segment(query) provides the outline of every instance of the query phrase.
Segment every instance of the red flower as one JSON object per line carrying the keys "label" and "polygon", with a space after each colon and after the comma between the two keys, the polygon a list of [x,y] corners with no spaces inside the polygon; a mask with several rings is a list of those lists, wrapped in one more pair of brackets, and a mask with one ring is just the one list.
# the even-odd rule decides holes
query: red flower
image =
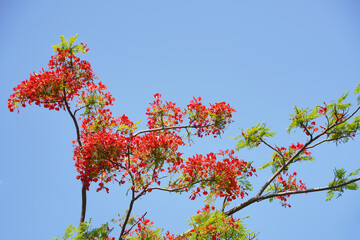
{"label": "red flower", "polygon": [[327,111],[327,106],[325,102],[323,102],[325,106],[324,107],[320,107],[319,114],[325,115]]}

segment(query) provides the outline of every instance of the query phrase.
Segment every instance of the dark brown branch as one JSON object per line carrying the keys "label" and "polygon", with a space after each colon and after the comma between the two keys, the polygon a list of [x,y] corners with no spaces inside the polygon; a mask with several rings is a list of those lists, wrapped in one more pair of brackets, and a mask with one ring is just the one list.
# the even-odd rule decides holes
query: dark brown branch
{"label": "dark brown branch", "polygon": [[254,236],[249,235],[249,239],[247,240],[252,240],[259,235],[260,232],[257,233],[253,235]]}
{"label": "dark brown branch", "polygon": [[[134,190],[135,183],[134,178],[130,170],[129,172],[129,176],[130,176],[133,188],[131,189],[132,195],[131,200],[129,205],[129,209],[127,212],[122,228],[119,238],[119,240],[120,240],[124,239],[121,237],[125,235],[125,232],[126,226],[131,215],[131,214],[133,207],[135,201],[145,194],[147,190],[146,188],[137,196],[135,196],[135,188]],[[130,169],[130,143],[131,139],[129,140],[127,147],[128,166]]]}
{"label": "dark brown branch", "polygon": [[137,135],[149,132],[154,132],[164,130],[171,130],[178,129],[199,128],[205,128],[211,126],[215,126],[213,125],[198,126],[194,126],[189,125],[185,126],[179,126],[163,127],[151,129],[142,130],[137,132],[133,134],[133,137],[137,136]]}
{"label": "dark brown branch", "polygon": [[124,239],[122,238],[125,234],[126,225],[127,225],[129,218],[130,218],[134,203],[137,200],[143,195],[144,195],[147,189],[144,189],[141,193],[136,196],[135,195],[135,190],[133,189],[131,189],[132,193],[132,198],[129,205],[129,209],[126,215],[126,217],[123,224],[121,234],[120,232],[119,240],[120,240]]}
{"label": "dark brown branch", "polygon": [[326,134],[332,129],[337,126],[340,125],[350,119],[360,108],[360,107],[356,109],[356,111],[347,118],[340,122],[336,122],[332,125],[328,127],[321,133],[313,138],[312,136],[309,141],[305,143],[303,147],[297,152],[282,166],[278,169],[262,187],[257,195],[257,196],[261,196],[261,195],[269,185],[277,176],[279,174],[284,170],[285,170],[287,166],[293,162],[305,149],[307,149],[310,144],[314,142],[318,139]]}
{"label": "dark brown branch", "polygon": [[[77,140],[80,147],[82,147],[82,144],[80,138],[80,130],[75,116],[71,111],[70,107],[66,99],[66,95],[65,86],[63,89],[64,101],[67,111],[71,117],[74,123],[76,130],[77,136]],[[80,220],[80,225],[85,221],[86,209],[87,202],[86,193],[86,188],[83,182],[81,192],[82,198],[82,202]]]}
{"label": "dark brown branch", "polygon": [[306,148],[310,143],[319,137],[321,136],[319,135],[313,139],[309,141],[297,152],[276,171],[268,180],[261,188],[257,195],[255,196],[261,196],[261,195],[274,179],[284,170],[285,170],[287,166],[297,158]]}
{"label": "dark brown branch", "polygon": [[343,136],[340,137],[332,139],[325,139],[316,143],[312,145],[307,147],[307,149],[310,149],[315,147],[323,143],[327,142],[336,141],[341,139],[345,137]]}
{"label": "dark brown branch", "polygon": [[[282,171],[291,163],[306,149],[308,149],[310,144],[326,134],[332,129],[337,126],[347,121],[352,117],[354,116],[357,111],[359,111],[360,107],[358,107],[351,115],[342,121],[340,122],[336,122],[332,125],[328,127],[320,134],[315,137],[310,139],[307,143],[305,143],[303,147],[295,154],[280,168],[276,171],[260,190],[258,194],[254,197],[233,208],[226,212],[231,214],[236,212],[250,205],[255,202],[263,200],[262,198],[270,195],[261,196],[261,195],[269,185],[276,177],[281,171]],[[302,191],[306,191],[306,190],[302,190],[300,191],[296,191],[296,193],[292,193],[290,194],[295,194],[302,193]],[[315,190],[318,191],[322,191],[320,190]],[[307,190],[309,192],[310,189]],[[314,190],[312,189],[312,191],[316,191]],[[283,195],[279,195],[277,196],[281,196]],[[283,194],[286,195],[288,194]],[[269,198],[271,197],[266,197]]]}
{"label": "dark brown branch", "polygon": [[90,106],[90,104],[87,104],[79,108],[74,111],[74,117],[78,111],[82,109]]}
{"label": "dark brown branch", "polygon": [[[332,139],[325,139],[316,143],[312,145],[307,147],[307,149],[313,148],[325,142],[327,142],[339,140],[345,137],[351,137],[349,136],[340,136],[340,137]],[[339,120],[336,114],[335,116],[336,118],[338,123],[337,125],[339,125],[347,121],[355,115],[360,109],[360,107],[358,107],[352,114],[340,122],[338,122],[340,119]],[[330,133],[332,132],[328,133],[326,134],[332,134]],[[350,136],[350,133],[349,134]]]}
{"label": "dark brown branch", "polygon": [[157,190],[171,192],[178,192],[182,190],[187,188],[188,186],[187,187],[183,187],[174,189],[170,189],[164,188],[156,187],[150,188],[153,190]]}
{"label": "dark brown branch", "polygon": [[[126,235],[131,231],[133,227],[137,225],[140,221],[139,219],[138,221],[133,224],[124,234],[125,235]],[[142,217],[145,217],[147,213],[146,211],[145,214],[142,215]]]}
{"label": "dark brown branch", "polygon": [[277,149],[273,147],[261,138],[260,137],[260,141],[270,148],[271,149],[273,150],[282,156],[282,153]]}
{"label": "dark brown branch", "polygon": [[132,191],[132,198],[130,202],[129,209],[127,212],[127,214],[123,224],[121,233],[119,237],[119,240],[122,240],[122,235],[123,237],[126,227],[127,223],[130,217],[132,211],[133,205],[135,201],[135,193],[134,189],[130,190]]}
{"label": "dark brown branch", "polygon": [[224,213],[228,216],[233,214],[246,207],[255,202],[258,202],[267,199],[279,196],[291,195],[298,194],[308,193],[313,192],[324,191],[338,188],[360,180],[360,176],[355,178],[354,178],[343,183],[335,185],[327,186],[316,188],[314,188],[303,190],[290,191],[277,193],[269,194],[261,196],[256,196],[241,204],[233,208],[226,212]]}

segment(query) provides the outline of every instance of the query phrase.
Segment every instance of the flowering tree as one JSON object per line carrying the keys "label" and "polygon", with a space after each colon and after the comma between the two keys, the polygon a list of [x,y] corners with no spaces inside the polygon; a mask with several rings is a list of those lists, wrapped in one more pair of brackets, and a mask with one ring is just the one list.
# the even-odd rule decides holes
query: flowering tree
{"label": "flowering tree", "polygon": [[[326,142],[345,142],[355,137],[360,127],[360,116],[355,116],[360,107],[353,109],[350,103],[345,103],[348,92],[336,101],[309,109],[302,109],[295,106],[288,132],[299,129],[308,137],[304,143],[293,143],[286,147],[280,147],[270,144],[267,139],[275,134],[263,123],[242,131],[235,149],[247,148],[251,149],[263,143],[273,151],[272,160],[260,168],[271,167],[272,175],[254,195],[231,209],[226,210],[227,203],[233,201],[241,202],[252,189],[250,178],[256,175],[256,169],[248,162],[239,159],[234,150],[226,149],[204,155],[197,154],[186,158],[180,149],[188,145],[188,141],[195,137],[219,136],[223,134],[226,127],[233,122],[232,115],[235,111],[228,103],[220,102],[207,106],[203,104],[200,97],[192,99],[183,110],[174,103],[162,100],[161,95],[157,93],[147,109],[147,129],[138,130],[138,122],[134,123],[125,115],[117,117],[112,114],[110,108],[115,100],[106,87],[94,74],[89,63],[75,55],[89,51],[85,44],[75,45],[77,36],[67,39],[61,36],[61,43],[54,46],[55,55],[50,58],[47,70],[31,74],[30,78],[17,86],[7,102],[10,111],[19,110],[20,106],[25,107],[32,104],[58,111],[63,110],[67,112],[73,121],[77,138],[73,141],[75,166],[78,173],[77,179],[82,182],[82,203],[79,227],[68,226],[62,239],[115,239],[109,236],[111,231],[106,223],[98,228],[90,229],[89,222],[85,222],[86,206],[86,193],[92,183],[97,185],[97,191],[104,190],[109,193],[109,182],[116,182],[121,187],[128,187],[130,194],[128,209],[119,221],[120,231],[119,239],[253,239],[257,235],[244,228],[243,219],[234,219],[233,214],[254,203],[267,199],[278,199],[283,207],[290,207],[288,200],[291,195],[320,191],[327,191],[327,201],[337,193],[339,197],[346,189],[355,191],[358,187],[356,181],[360,180],[358,169],[348,174],[345,169],[334,169],[335,176],[327,186],[308,189],[303,181],[297,179],[297,174],[293,169],[294,163],[314,160],[310,150]],[[132,215],[135,202],[144,195],[150,195],[152,191],[162,191],[178,193],[188,192],[192,201],[201,196],[206,196],[206,204],[190,221],[191,228],[182,234],[174,235],[168,232],[164,234],[150,220],[146,219],[146,212],[138,220]],[[222,209],[214,209],[214,199],[223,199]],[[360,92],[360,83],[355,90],[355,94]]]}

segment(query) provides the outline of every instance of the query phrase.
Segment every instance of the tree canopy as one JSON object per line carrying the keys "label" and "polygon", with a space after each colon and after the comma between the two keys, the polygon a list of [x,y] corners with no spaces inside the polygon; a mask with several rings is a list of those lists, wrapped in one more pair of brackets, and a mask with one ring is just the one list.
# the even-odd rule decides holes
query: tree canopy
{"label": "tree canopy", "polygon": [[[188,157],[183,153],[196,138],[221,137],[228,126],[234,122],[231,116],[237,111],[225,102],[217,102],[208,105],[203,103],[201,97],[195,97],[183,108],[179,107],[173,102],[163,100],[161,94],[156,93],[146,112],[147,120],[145,129],[138,130],[141,121],[133,122],[127,115],[114,116],[111,109],[115,100],[106,87],[94,74],[89,62],[81,59],[78,55],[89,51],[86,44],[75,44],[77,36],[67,38],[60,36],[61,42],[53,47],[54,53],[48,64],[48,68],[37,73],[32,73],[29,78],[16,86],[8,101],[8,108],[12,112],[32,104],[52,110],[67,112],[75,127],[76,138],[73,142],[75,167],[78,173],[76,178],[82,182],[80,223],[79,227],[69,226],[61,239],[116,239],[110,236],[112,230],[107,223],[97,228],[91,228],[86,218],[87,202],[87,192],[92,184],[97,186],[96,191],[104,191],[108,193],[114,187],[127,188],[128,209],[113,221],[120,230],[119,239],[254,239],[258,233],[255,229],[251,231],[247,229],[243,218],[236,218],[236,214],[247,207],[267,199],[279,201],[283,207],[291,207],[289,201],[292,195],[326,191],[326,200],[341,196],[346,190],[358,190],[359,169],[335,168],[327,186],[316,186],[303,182],[297,171],[297,166],[316,159],[310,151],[326,143],[343,144],[355,138],[360,127],[359,105],[360,95],[355,103],[347,102],[348,92],[344,93],[339,99],[308,108],[294,107],[287,130],[288,135],[295,132],[300,140],[283,146],[272,143],[270,139],[275,135],[265,123],[259,123],[247,129],[241,129],[238,136],[233,137],[237,142],[236,146],[204,154],[197,153]],[[190,229],[180,234],[173,234],[155,226],[153,222],[146,218],[147,212],[142,213],[138,218],[133,213],[137,201],[143,197],[149,197],[155,191],[189,194],[189,201],[204,197],[204,206],[190,220]],[[251,161],[246,161],[239,158],[236,151],[246,148],[255,150],[261,145],[273,151],[270,160],[257,170]],[[258,188],[253,188],[252,181],[257,175],[266,173],[262,169],[271,168],[271,173],[263,184]],[[360,93],[360,84],[352,91],[356,96]],[[223,203],[218,207],[214,206],[216,201]],[[228,204],[232,202],[236,202],[232,207]]]}

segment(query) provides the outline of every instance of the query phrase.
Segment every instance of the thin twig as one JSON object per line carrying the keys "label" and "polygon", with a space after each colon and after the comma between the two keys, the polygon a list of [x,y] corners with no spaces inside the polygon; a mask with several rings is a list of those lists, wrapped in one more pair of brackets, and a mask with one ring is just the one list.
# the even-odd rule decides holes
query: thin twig
{"label": "thin twig", "polygon": [[205,128],[214,125],[198,126],[194,126],[189,125],[185,126],[180,126],[162,127],[150,129],[142,130],[137,132],[133,134],[133,138],[134,137],[140,134],[151,132],[166,130],[182,129],[195,128]]}
{"label": "thin twig", "polygon": [[[124,234],[125,235],[127,235],[131,230],[135,225],[136,227],[136,223],[137,224],[141,221],[139,220],[131,226]],[[146,216],[147,212],[144,212],[146,213],[142,215],[142,218]]]}

